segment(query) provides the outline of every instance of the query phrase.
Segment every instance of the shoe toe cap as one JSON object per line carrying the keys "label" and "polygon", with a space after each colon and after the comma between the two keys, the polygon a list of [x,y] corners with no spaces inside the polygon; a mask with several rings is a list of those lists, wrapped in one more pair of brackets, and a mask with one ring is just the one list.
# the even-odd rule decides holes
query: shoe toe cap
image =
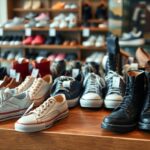
{"label": "shoe toe cap", "polygon": [[99,94],[93,93],[87,93],[86,95],[85,93],[82,97],[82,99],[86,100],[90,100],[88,99],[93,100],[101,100],[102,99],[101,96],[97,95]]}

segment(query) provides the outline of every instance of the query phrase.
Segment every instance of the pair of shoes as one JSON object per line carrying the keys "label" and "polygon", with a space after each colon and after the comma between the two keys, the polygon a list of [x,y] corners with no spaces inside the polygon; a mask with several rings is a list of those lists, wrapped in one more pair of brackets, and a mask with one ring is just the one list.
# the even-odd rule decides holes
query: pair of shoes
{"label": "pair of shoes", "polygon": [[104,37],[100,35],[97,37],[93,35],[91,36],[85,41],[83,41],[82,45],[87,47],[92,46],[100,47],[105,45],[105,41]]}
{"label": "pair of shoes", "polygon": [[[149,106],[150,98],[149,100],[150,80],[150,73],[138,70],[136,71],[129,71],[127,74],[127,81],[126,86],[125,95],[121,104],[116,108],[114,110],[110,115],[105,118],[104,119],[102,123],[102,128],[115,132],[128,132],[133,130],[136,128],[137,124],[139,128],[145,130],[150,130],[150,124],[149,126],[150,121],[149,117],[150,115],[148,109],[149,111]],[[145,80],[147,88],[145,90]]]}
{"label": "pair of shoes", "polygon": [[134,32],[136,31],[132,31],[128,33],[124,33],[122,36],[121,38],[120,36],[119,42],[120,46],[139,46],[144,45],[145,42],[142,31]]}
{"label": "pair of shoes", "polygon": [[62,13],[54,17],[54,21],[49,25],[51,29],[52,28],[72,28],[77,26],[77,16],[75,14],[71,13],[68,15],[62,14]]}
{"label": "pair of shoes", "polygon": [[[23,82],[18,86],[13,89],[5,89],[2,93],[3,96],[1,98],[2,103],[1,104],[0,117],[0,121],[8,120],[13,118],[17,118],[24,114],[25,112],[32,103],[34,103],[34,106],[38,106],[48,97],[50,89],[52,82],[52,77],[49,75],[46,76],[42,78],[26,77],[25,81]],[[8,93],[12,95],[8,97]]]}
{"label": "pair of shoes", "polygon": [[6,22],[2,25],[1,26],[5,28],[9,28],[14,27],[21,25],[23,25],[24,21],[24,18],[14,17],[13,19]]}
{"label": "pair of shoes", "polygon": [[40,8],[42,4],[41,0],[25,0],[23,7],[25,10],[30,9],[31,9],[35,10]]}
{"label": "pair of shoes", "polygon": [[30,36],[23,40],[22,43],[24,45],[32,45],[30,44],[35,45],[39,45],[44,44],[44,37],[40,35],[35,35],[37,36]]}
{"label": "pair of shoes", "polygon": [[77,4],[73,3],[57,2],[52,6],[53,11],[54,10],[67,9],[76,9],[78,7]]}
{"label": "pair of shoes", "polygon": [[65,3],[64,9],[77,9],[78,8],[77,4],[73,3],[67,3],[66,5]]}
{"label": "pair of shoes", "polygon": [[20,45],[22,40],[22,37],[20,36],[3,36],[5,37],[0,37],[0,45]]}
{"label": "pair of shoes", "polygon": [[63,45],[66,46],[77,46],[78,44],[79,43],[75,40],[71,41],[65,40],[67,41],[64,41]]}
{"label": "pair of shoes", "polygon": [[50,45],[54,44],[57,45],[61,45],[63,43],[63,39],[61,35],[59,34],[57,34],[56,37],[47,37],[46,41],[45,42],[46,45]]}

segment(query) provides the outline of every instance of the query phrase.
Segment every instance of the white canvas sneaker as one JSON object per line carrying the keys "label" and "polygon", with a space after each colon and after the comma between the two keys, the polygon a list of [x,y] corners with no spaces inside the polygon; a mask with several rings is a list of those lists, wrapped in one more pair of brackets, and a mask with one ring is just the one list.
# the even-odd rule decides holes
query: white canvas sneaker
{"label": "white canvas sneaker", "polygon": [[31,87],[26,91],[18,95],[13,96],[6,100],[2,101],[0,101],[0,121],[8,120],[13,118],[17,118],[21,116],[32,103],[34,103],[34,106],[38,106],[48,97],[50,89],[50,87],[52,83],[52,77],[49,75],[46,76],[42,78],[38,78],[35,80],[34,81]]}
{"label": "white canvas sneaker", "polygon": [[37,108],[32,111],[26,112],[15,124],[15,130],[21,132],[35,132],[39,131],[52,127],[55,122],[64,118],[67,117],[69,112],[68,107],[66,100],[65,95],[61,94],[59,95],[54,96],[56,97],[51,97],[48,99],[41,105]]}
{"label": "white canvas sneaker", "polygon": [[103,36],[99,35],[97,39],[96,40],[95,46],[97,47],[101,47],[105,45],[105,40]]}
{"label": "white canvas sneaker", "polygon": [[82,45],[87,47],[90,46],[94,46],[96,41],[96,36],[91,36],[87,39],[89,40],[84,41],[82,44]]}

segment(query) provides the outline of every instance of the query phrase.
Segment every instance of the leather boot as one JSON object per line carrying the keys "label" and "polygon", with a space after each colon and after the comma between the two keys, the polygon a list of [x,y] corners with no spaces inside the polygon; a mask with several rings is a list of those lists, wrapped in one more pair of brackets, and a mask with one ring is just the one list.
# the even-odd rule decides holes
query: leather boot
{"label": "leather boot", "polygon": [[147,83],[146,81],[147,85],[146,83],[147,87],[146,85],[145,96],[145,100],[143,108],[141,114],[139,122],[139,129],[146,130],[150,130],[150,72],[146,72],[145,75],[146,75],[146,79]]}
{"label": "leather boot", "polygon": [[115,132],[123,132],[121,133],[132,131],[137,126],[143,103],[144,91],[145,75],[144,71],[129,71],[128,74],[128,78],[126,86],[125,95],[122,102],[110,115],[105,118],[104,119],[102,123],[102,128]]}
{"label": "leather boot", "polygon": [[136,58],[138,62],[140,67],[145,68],[150,68],[150,54],[146,52],[143,48],[138,48],[136,52]]}

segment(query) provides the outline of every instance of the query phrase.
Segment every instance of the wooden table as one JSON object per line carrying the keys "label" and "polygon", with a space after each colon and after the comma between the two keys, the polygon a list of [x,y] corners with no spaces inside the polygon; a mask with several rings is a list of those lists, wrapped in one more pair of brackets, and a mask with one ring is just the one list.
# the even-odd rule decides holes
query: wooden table
{"label": "wooden table", "polygon": [[14,124],[15,120],[7,121],[0,124],[0,150],[14,149],[15,150],[19,149],[30,150],[30,149],[35,150],[150,150],[150,133],[139,131],[137,130],[127,134],[117,134],[109,132],[100,128],[100,124],[102,120],[109,112],[102,109],[98,110],[94,110],[82,109],[79,107],[73,109],[71,109],[69,117],[56,123],[53,127],[47,130],[41,132],[29,134],[25,133],[21,133],[14,131]]}

